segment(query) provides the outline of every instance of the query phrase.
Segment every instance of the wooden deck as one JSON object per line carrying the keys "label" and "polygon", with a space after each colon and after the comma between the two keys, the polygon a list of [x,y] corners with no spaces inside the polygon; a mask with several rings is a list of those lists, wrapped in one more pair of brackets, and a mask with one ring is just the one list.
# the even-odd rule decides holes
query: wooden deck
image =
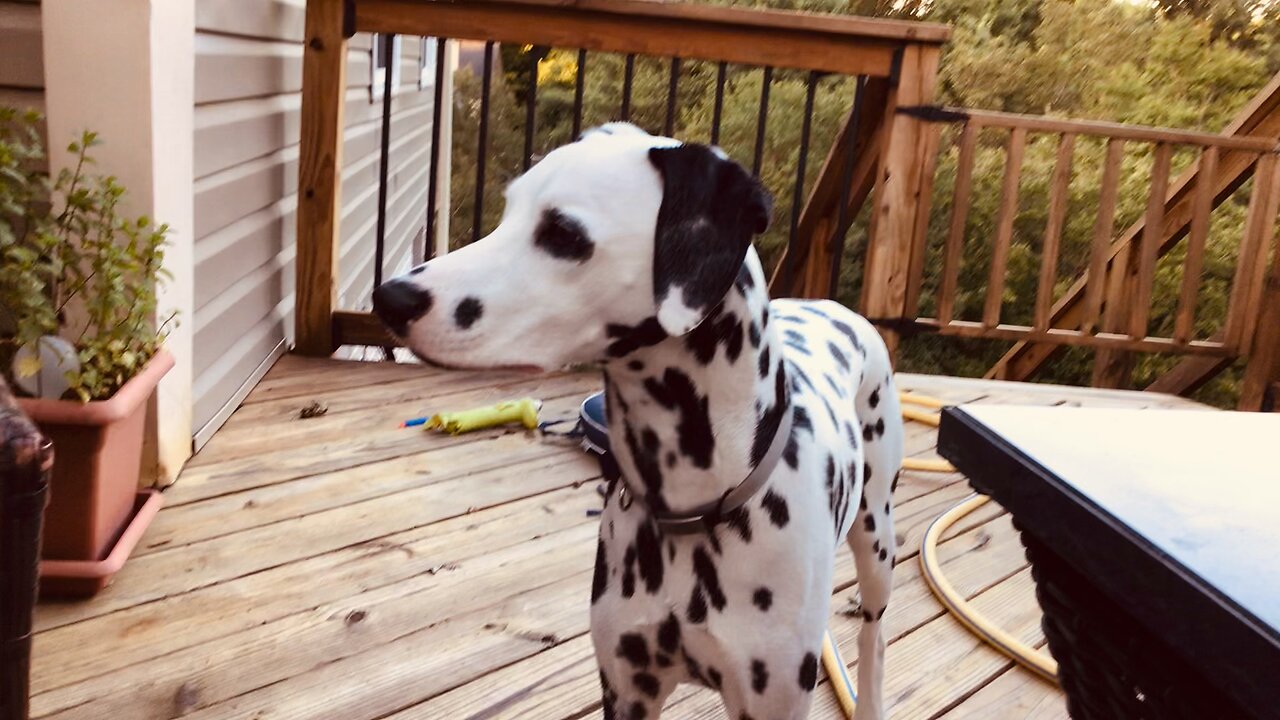
{"label": "wooden deck", "polygon": [[[587,633],[587,608],[596,522],[586,511],[599,505],[596,463],[578,451],[515,430],[450,437],[397,428],[397,422],[435,408],[460,408],[528,394],[547,400],[546,417],[570,415],[598,377],[568,374],[541,378],[468,372],[443,373],[412,365],[287,358],[282,359],[167,493],[167,503],[133,558],[111,587],[90,602],[42,605],[38,611],[33,700],[36,718],[135,719],[166,718],[342,719],[584,718],[600,716],[597,681]],[[1059,692],[982,645],[943,612],[921,581],[916,560],[922,531],[933,518],[970,493],[961,477],[908,473],[895,497],[901,538],[889,627],[887,693],[893,718],[1066,718]],[[950,580],[994,620],[1029,643],[1043,643],[1032,583],[1021,546],[1007,516],[992,503],[956,527],[940,550]],[[903,375],[900,386],[960,402],[1191,407],[1192,403],[1165,396]],[[848,551],[839,556],[831,627],[852,663],[858,621],[849,610],[857,587]],[[664,718],[721,718],[716,697],[689,689],[671,698]],[[936,434],[930,427],[910,425],[908,454],[932,457]],[[832,693],[820,687],[813,718],[838,718]],[[324,416],[299,420],[299,411],[316,401],[328,408]]]}

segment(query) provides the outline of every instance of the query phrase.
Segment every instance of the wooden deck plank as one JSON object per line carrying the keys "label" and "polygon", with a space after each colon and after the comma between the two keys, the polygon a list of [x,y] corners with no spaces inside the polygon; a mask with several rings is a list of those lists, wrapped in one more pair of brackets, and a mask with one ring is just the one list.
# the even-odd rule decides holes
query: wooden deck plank
{"label": "wooden deck plank", "polygon": [[[588,638],[586,608],[596,521],[585,512],[598,505],[595,463],[577,451],[520,431],[494,430],[454,438],[397,428],[398,420],[433,409],[463,407],[528,394],[548,400],[543,417],[572,416],[583,396],[599,387],[599,377],[575,374],[533,379],[510,374],[446,373],[416,365],[289,358],[278,364],[182,478],[137,553],[113,585],[89,603],[43,605],[38,613],[34,705],[39,718],[343,718],[535,717],[562,720],[598,715],[598,684]],[[1062,717],[1061,695],[1014,668],[945,615],[920,578],[916,556],[927,523],[971,493],[961,475],[906,472],[895,495],[899,545],[890,613],[889,690],[897,717]],[[951,580],[1000,624],[1036,643],[1039,617],[1019,540],[1003,510],[991,503],[949,531],[940,553]],[[1202,408],[1172,396],[903,375],[898,386],[954,402]],[[852,557],[844,547],[837,555],[831,626],[843,648],[853,648],[859,620],[845,612],[858,591]],[[681,690],[670,702],[670,717],[719,717],[718,701],[710,693]],[[905,441],[908,456],[933,457],[937,430],[912,422]],[[330,407],[325,417],[295,421],[297,410],[314,399]],[[829,691],[817,695],[813,718],[838,717]]]}
{"label": "wooden deck plank", "polygon": [[1068,720],[1069,716],[1062,693],[1059,689],[1027,671],[1011,667],[989,684],[940,717],[944,720]]}
{"label": "wooden deck plank", "polygon": [[[584,512],[599,503],[589,490],[568,488],[447,520],[428,529],[413,530],[164,600],[163,611],[181,623],[182,633],[155,618],[161,609],[155,604],[141,605],[43,633],[37,636],[37,692],[81,682],[86,686],[57,699],[40,698],[59,708],[74,704],[76,697],[92,696],[100,683],[87,681],[110,672],[159,680],[169,676],[178,684],[186,679],[178,651],[235,635],[234,644],[248,644],[256,632],[320,606],[424,577],[439,577],[439,586],[452,586],[469,579],[472,563],[486,556],[501,556],[512,548],[528,546],[528,551],[512,557],[528,558],[541,549],[540,539],[549,534],[548,523],[567,529],[595,524]],[[91,654],[84,652],[83,637],[102,639],[104,647]],[[190,652],[191,668],[205,668],[203,648]],[[159,658],[152,668],[136,664]],[[112,682],[100,690],[109,695]]]}
{"label": "wooden deck plank", "polygon": [[[564,486],[567,478],[562,468],[522,474],[500,470],[483,475],[459,478],[395,495],[373,499],[248,530],[229,536],[166,549],[135,559],[122,570],[116,582],[88,603],[51,605],[37,617],[37,629],[45,629],[143,603],[153,601],[293,562],[331,552],[452,517]],[[596,475],[597,468],[585,457],[575,463],[579,475],[568,477],[569,483]]]}
{"label": "wooden deck plank", "polygon": [[[397,426],[405,416],[389,414],[383,418],[364,416],[365,424],[352,423],[330,440],[316,444],[293,445],[285,444],[266,448],[259,454],[191,467],[184,471],[181,482],[169,491],[177,502],[184,502],[327,472],[331,472],[412,454],[418,454],[465,443],[482,443],[515,432],[533,443],[539,442],[534,434],[506,429],[495,429],[459,436],[445,436],[411,430],[407,432]],[[598,381],[583,379],[563,387],[559,396],[543,395],[545,416],[549,418],[566,417],[575,413],[584,396],[598,388]],[[488,390],[461,397],[461,407],[494,402],[512,397]]]}

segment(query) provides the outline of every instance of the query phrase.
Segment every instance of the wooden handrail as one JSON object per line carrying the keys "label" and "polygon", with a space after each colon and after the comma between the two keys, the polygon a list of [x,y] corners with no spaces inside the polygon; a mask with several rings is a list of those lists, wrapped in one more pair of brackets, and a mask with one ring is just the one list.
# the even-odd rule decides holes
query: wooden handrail
{"label": "wooden handrail", "polygon": [[[785,11],[760,8],[746,9],[698,3],[663,0],[471,0],[468,4],[523,5],[548,8],[565,8],[580,11],[587,10],[629,18],[644,16],[676,20],[692,20],[776,29],[798,30],[846,36],[939,44],[946,42],[950,38],[951,28],[944,24],[797,11]],[[413,0],[417,2],[438,2],[442,0]]]}
{"label": "wooden handrail", "polygon": [[974,109],[924,107],[920,108],[905,108],[900,111],[915,114],[927,120],[934,118],[941,121],[971,123],[983,127],[1012,129],[1021,128],[1029,132],[1050,133],[1069,133],[1115,139],[1154,143],[1165,143],[1261,152],[1277,151],[1277,140],[1268,136],[1229,135],[1090,120],[1059,118]]}
{"label": "wooden handrail", "polygon": [[845,17],[632,0],[578,0],[571,2],[547,2],[532,0],[487,0],[467,3],[432,0],[353,0],[355,30],[576,48],[609,52],[701,59],[750,65],[822,71],[853,75],[888,76],[893,72],[895,53],[908,44],[941,45],[950,31],[944,26]]}

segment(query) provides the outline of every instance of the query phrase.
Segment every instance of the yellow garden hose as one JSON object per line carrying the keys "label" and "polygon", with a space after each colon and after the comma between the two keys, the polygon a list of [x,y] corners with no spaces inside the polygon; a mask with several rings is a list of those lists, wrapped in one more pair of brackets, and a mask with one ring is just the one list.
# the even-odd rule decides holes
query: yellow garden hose
{"label": "yellow garden hose", "polygon": [[[961,519],[986,504],[990,500],[987,496],[973,495],[947,511],[931,523],[922,539],[920,560],[923,577],[933,593],[953,617],[981,639],[1016,662],[1049,682],[1057,683],[1057,664],[1051,657],[1028,646],[993,624],[979,612],[955,589],[942,572],[937,553],[938,543],[946,531]],[[955,472],[955,468],[947,461],[907,458],[903,465],[904,469],[931,472]],[[940,418],[939,414],[926,412],[913,408],[903,407],[903,418],[938,427]],[[946,404],[938,399],[903,392],[899,397],[903,403],[939,409]]]}
{"label": "yellow garden hose", "polygon": [[842,658],[829,628],[824,634],[822,656],[822,662],[840,706],[846,718],[852,720],[856,706],[856,695],[854,691],[854,683],[848,674],[847,667]]}
{"label": "yellow garden hose", "polygon": [[987,503],[990,498],[974,494],[933,521],[924,535],[920,555],[922,574],[935,596],[958,621],[981,639],[1019,664],[1051,683],[1057,683],[1057,664],[1051,657],[1028,646],[993,624],[979,612],[955,589],[942,572],[937,556],[937,546],[941,537],[954,523]]}

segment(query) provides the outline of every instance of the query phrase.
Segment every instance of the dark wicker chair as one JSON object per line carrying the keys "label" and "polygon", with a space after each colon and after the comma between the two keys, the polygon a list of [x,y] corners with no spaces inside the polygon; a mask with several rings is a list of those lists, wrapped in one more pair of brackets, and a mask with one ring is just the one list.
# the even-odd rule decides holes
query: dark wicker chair
{"label": "dark wicker chair", "polygon": [[29,688],[32,614],[37,592],[39,555],[42,520],[47,497],[49,472],[53,459],[52,447],[40,434],[35,425],[21,413],[4,381],[0,378],[0,720],[27,720],[29,712]]}

